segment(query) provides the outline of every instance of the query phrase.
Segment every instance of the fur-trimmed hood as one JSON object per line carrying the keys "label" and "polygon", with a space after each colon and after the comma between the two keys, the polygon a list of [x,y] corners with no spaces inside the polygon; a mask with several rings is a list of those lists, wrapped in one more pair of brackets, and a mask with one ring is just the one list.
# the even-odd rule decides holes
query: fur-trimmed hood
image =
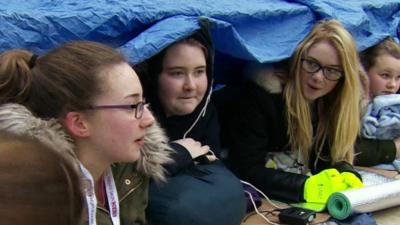
{"label": "fur-trimmed hood", "polygon": [[[72,139],[67,135],[62,126],[56,119],[44,120],[36,117],[25,107],[19,104],[10,103],[6,104],[0,105],[0,130],[4,130],[19,135],[24,135],[37,139],[46,145],[58,152],[78,168],[79,162],[74,151],[74,145]],[[161,181],[165,180],[165,172],[162,165],[171,162],[170,154],[172,153],[172,149],[168,145],[168,140],[162,129],[155,123],[148,131],[145,137],[145,143],[141,151],[141,156],[136,165],[137,171],[145,175],[151,177],[157,181]]]}
{"label": "fur-trimmed hood", "polygon": [[169,140],[163,129],[155,122],[153,126],[147,130],[145,138],[144,137],[145,143],[141,150],[141,156],[137,163],[137,170],[145,175],[150,177],[157,181],[166,181],[166,172],[163,165],[173,162],[171,155],[174,151],[168,144]]}
{"label": "fur-trimmed hood", "polygon": [[260,64],[260,65],[251,66],[250,71],[249,79],[251,80],[270,93],[282,93],[283,91],[284,84],[286,83],[285,80],[287,76],[287,72],[283,70],[278,69],[275,67],[271,65],[264,65]]}
{"label": "fur-trimmed hood", "polygon": [[62,125],[54,119],[51,119],[47,121],[37,118],[25,107],[19,104],[10,103],[6,104],[0,105],[0,130],[2,130],[19,135],[27,136],[38,140],[57,152],[64,157],[78,169],[79,163],[75,154],[72,141],[64,131]]}

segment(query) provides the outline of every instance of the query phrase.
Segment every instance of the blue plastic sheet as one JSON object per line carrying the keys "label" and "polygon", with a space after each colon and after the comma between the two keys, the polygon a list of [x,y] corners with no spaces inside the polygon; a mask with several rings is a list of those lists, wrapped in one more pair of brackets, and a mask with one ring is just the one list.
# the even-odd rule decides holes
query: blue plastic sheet
{"label": "blue plastic sheet", "polygon": [[67,41],[84,39],[102,42],[118,48],[134,63],[139,62],[153,55],[175,40],[188,36],[199,28],[199,21],[208,22],[216,50],[220,53],[235,58],[247,61],[266,62],[275,62],[290,56],[298,43],[303,39],[317,20],[328,18],[337,18],[354,36],[360,50],[375,44],[387,36],[399,37],[400,27],[400,0],[294,0],[290,1],[274,0],[163,0],[99,0],[95,1],[83,0],[27,0],[23,1],[3,1],[0,5],[0,51],[15,48],[25,48],[40,54]]}

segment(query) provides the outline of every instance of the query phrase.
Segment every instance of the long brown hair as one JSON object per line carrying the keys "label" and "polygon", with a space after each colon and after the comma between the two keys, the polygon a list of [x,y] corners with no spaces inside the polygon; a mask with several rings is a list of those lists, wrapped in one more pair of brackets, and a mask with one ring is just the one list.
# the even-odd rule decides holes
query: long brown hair
{"label": "long brown hair", "polygon": [[[87,41],[74,41],[63,45],[38,58],[34,63],[30,62],[33,54],[27,51],[13,50],[3,53],[0,58],[0,96],[1,102],[13,102],[22,103],[27,106],[38,116],[44,118],[61,118],[67,111],[81,110],[87,108],[93,99],[103,91],[105,82],[101,75],[101,71],[108,66],[118,64],[126,61],[122,55],[112,48],[99,43]],[[12,90],[16,90],[14,97]]]}

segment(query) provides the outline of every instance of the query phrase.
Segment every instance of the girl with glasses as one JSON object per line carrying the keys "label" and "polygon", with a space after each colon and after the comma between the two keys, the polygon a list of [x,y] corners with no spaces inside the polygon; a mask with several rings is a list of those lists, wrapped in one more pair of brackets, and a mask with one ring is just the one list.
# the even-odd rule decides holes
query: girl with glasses
{"label": "girl with glasses", "polygon": [[98,43],[86,41],[77,41],[62,45],[42,56],[38,57],[25,50],[13,50],[3,53],[0,57],[0,92],[1,102],[19,103],[24,105],[40,118],[45,119],[55,118],[62,124],[65,131],[71,138],[84,182],[88,224],[111,224],[115,225],[124,224],[146,224],[145,209],[147,204],[148,183],[150,176],[159,181],[164,179],[163,164],[170,161],[168,147],[165,143],[166,139],[162,131],[155,123],[153,115],[144,104],[143,91],[138,76],[125,59],[114,49]]}
{"label": "girl with glasses", "polygon": [[221,115],[225,120],[221,132],[230,151],[229,158],[232,168],[240,178],[252,183],[270,197],[291,202],[310,202],[324,205],[332,192],[362,186],[359,174],[353,169],[354,143],[358,135],[360,122],[360,102],[362,95],[360,67],[355,43],[349,32],[337,21],[331,20],[317,22],[311,31],[298,46],[293,54],[287,70],[286,64],[259,72],[248,82],[243,87],[223,112],[228,112]]}

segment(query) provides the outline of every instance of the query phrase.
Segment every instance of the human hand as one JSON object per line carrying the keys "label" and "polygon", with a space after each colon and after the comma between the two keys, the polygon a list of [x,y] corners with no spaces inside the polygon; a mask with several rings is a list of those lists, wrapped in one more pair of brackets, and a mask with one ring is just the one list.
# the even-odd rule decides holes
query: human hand
{"label": "human hand", "polygon": [[197,158],[201,156],[206,156],[209,162],[210,161],[215,161],[217,158],[212,152],[210,149],[211,148],[207,145],[203,145],[199,142],[191,138],[187,138],[183,139],[180,139],[173,142],[180,144],[188,151],[192,158],[193,159]]}

